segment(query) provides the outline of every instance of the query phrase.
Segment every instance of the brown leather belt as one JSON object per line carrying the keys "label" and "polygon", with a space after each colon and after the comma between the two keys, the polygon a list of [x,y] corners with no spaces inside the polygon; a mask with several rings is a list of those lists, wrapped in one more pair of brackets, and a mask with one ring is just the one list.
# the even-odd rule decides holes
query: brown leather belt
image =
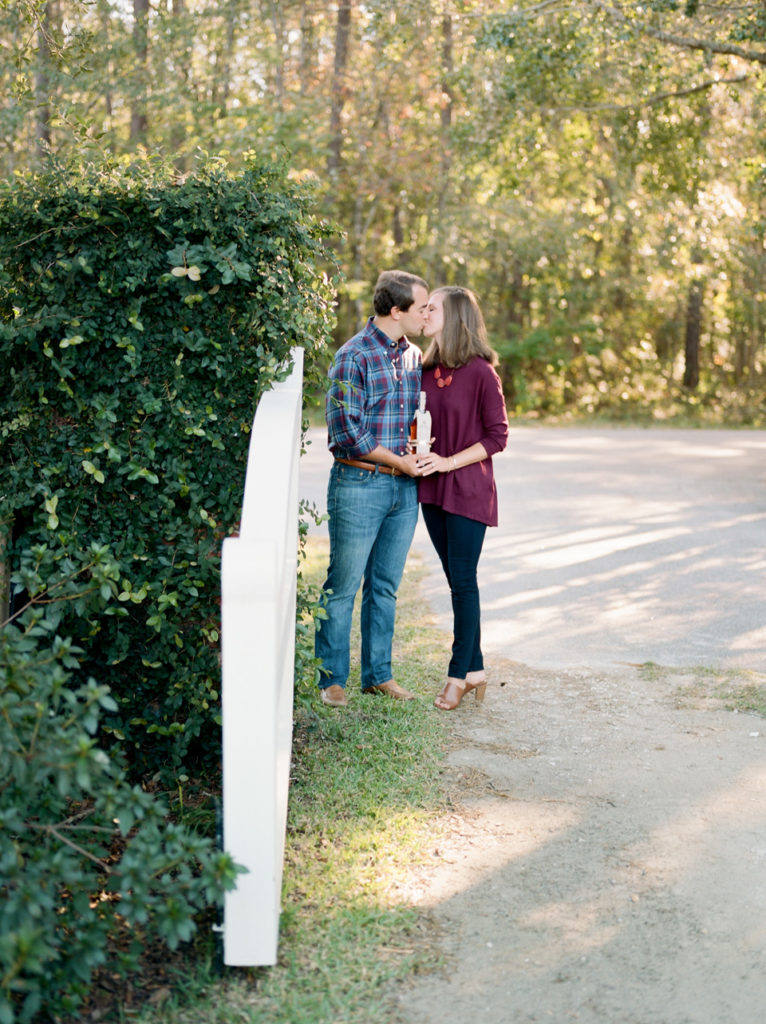
{"label": "brown leather belt", "polygon": [[369,471],[382,473],[387,475],[398,476],[404,475],[401,471],[393,467],[381,464],[367,462],[359,460],[342,458],[335,458],[337,462],[357,468],[365,469]]}

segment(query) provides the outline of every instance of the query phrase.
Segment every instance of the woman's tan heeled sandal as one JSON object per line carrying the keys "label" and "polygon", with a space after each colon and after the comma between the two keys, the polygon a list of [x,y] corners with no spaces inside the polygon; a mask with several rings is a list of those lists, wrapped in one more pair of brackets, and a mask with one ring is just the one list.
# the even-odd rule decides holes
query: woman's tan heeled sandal
{"label": "woman's tan heeled sandal", "polygon": [[473,692],[477,701],[482,702],[485,696],[487,684],[485,680],[474,682],[448,680],[443,689],[435,698],[434,705],[441,710],[453,710],[457,708],[466,694]]}

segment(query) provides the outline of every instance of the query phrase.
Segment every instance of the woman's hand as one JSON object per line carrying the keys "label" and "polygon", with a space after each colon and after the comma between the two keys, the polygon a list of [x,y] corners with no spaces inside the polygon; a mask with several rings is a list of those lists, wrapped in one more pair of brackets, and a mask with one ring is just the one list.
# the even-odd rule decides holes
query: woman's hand
{"label": "woman's hand", "polygon": [[452,465],[452,457],[445,457],[433,452],[417,457],[419,475],[426,476],[436,473],[450,472]]}

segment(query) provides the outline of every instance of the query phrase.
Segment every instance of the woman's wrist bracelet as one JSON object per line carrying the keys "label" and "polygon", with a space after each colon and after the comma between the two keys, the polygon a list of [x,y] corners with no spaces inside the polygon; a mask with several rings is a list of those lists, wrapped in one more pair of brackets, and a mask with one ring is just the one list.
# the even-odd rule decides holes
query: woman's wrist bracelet
{"label": "woman's wrist bracelet", "polygon": [[452,455],[451,460],[451,471],[455,471],[457,468],[456,457]]}

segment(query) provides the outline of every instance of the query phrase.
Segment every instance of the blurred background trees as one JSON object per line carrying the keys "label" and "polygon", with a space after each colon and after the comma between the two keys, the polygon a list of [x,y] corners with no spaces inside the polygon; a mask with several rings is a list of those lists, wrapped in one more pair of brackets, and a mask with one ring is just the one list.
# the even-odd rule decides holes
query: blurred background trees
{"label": "blurred background trees", "polygon": [[764,343],[766,192],[766,7],[760,2],[650,0],[644,6],[595,0],[500,3],[483,0],[338,0],[15,0],[0,4],[0,70],[5,100],[0,117],[0,164],[4,173],[98,150],[127,155],[139,148],[172,155],[179,173],[193,169],[201,151],[238,163],[249,150],[287,158],[296,176],[316,176],[322,210],[339,228],[333,245],[346,277],[338,298],[338,341],[350,335],[368,312],[371,283],[382,266],[407,266],[434,283],[465,283],[478,292],[498,351],[510,404],[520,411],[599,413],[652,408],[657,418],[694,405],[728,421],[761,422]]}

